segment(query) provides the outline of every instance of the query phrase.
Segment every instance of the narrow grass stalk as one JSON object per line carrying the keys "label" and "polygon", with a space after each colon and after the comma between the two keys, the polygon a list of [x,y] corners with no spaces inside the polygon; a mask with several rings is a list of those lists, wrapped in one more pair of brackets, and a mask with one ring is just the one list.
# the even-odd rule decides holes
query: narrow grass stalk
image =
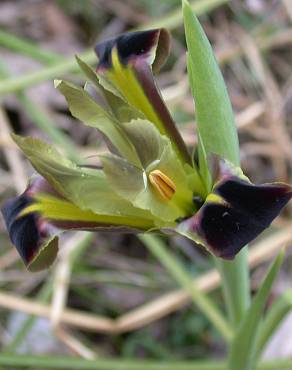
{"label": "narrow grass stalk", "polygon": [[[70,72],[78,71],[79,69],[78,65],[76,62],[75,57],[71,57],[71,58],[64,60],[35,72],[23,76],[12,78],[0,82],[0,94],[10,93],[25,89],[45,81],[54,79],[59,78]],[[96,57],[93,51],[91,50],[84,53],[80,54],[80,58],[87,63],[90,64],[94,62],[96,63]]]}
{"label": "narrow grass stalk", "polygon": [[55,53],[41,49],[38,45],[14,35],[10,33],[0,29],[0,46],[28,56],[39,61],[39,62],[47,64],[52,64],[60,61],[62,58],[61,56]]}
{"label": "narrow grass stalk", "polygon": [[237,369],[238,370],[255,370],[257,361],[256,354],[257,339],[258,340],[261,321],[265,305],[269,296],[273,284],[283,261],[284,255],[284,251],[282,250],[272,264],[258,290],[248,310],[243,317],[231,343],[230,348],[228,362],[228,369],[231,370]]}
{"label": "narrow grass stalk", "polygon": [[[174,29],[179,26],[182,22],[182,15],[181,8],[172,11],[164,17],[160,18],[159,20],[155,20],[139,27],[139,29],[154,28],[159,28],[164,27],[170,29]],[[229,0],[196,0],[191,2],[191,6],[194,12],[199,16],[205,14],[207,14],[214,9],[224,4],[229,2]]]}
{"label": "narrow grass stalk", "polygon": [[261,326],[259,337],[257,344],[257,358],[260,358],[260,356],[267,343],[286,315],[292,308],[292,290],[288,290],[281,295],[273,304],[270,308]]}
{"label": "narrow grass stalk", "polygon": [[[179,370],[225,370],[227,365],[223,362],[217,361],[216,362],[202,361],[175,362],[177,361],[168,362],[128,359],[111,359],[101,358],[94,360],[83,359],[72,357],[50,356],[16,355],[8,354],[0,354],[0,365],[5,366],[5,369],[14,368],[20,369],[29,368],[37,369],[36,368],[55,370]],[[259,364],[256,369],[259,370],[290,370],[292,367],[292,359],[279,359]]]}
{"label": "narrow grass stalk", "polygon": [[[79,69],[74,57],[65,60],[55,53],[43,51],[37,48],[34,44],[16,37],[1,30],[0,35],[0,44],[7,47],[28,55],[38,60],[47,64],[54,64],[39,71],[22,76],[9,79],[0,83],[0,94],[12,93],[32,86],[47,80],[59,78],[60,77],[67,73],[78,71]],[[149,22],[141,27],[140,29],[160,27],[166,27],[169,29],[173,29],[180,25],[182,21],[181,9],[180,8],[155,22]],[[200,0],[192,3],[192,6],[198,15],[205,14],[217,7],[229,1],[230,0]],[[91,48],[80,55],[82,60],[89,64],[96,63],[96,57]]]}
{"label": "narrow grass stalk", "polygon": [[[31,119],[32,123],[38,127],[42,131],[55,143],[65,150],[69,157],[73,159],[78,160],[79,157],[76,150],[74,145],[71,141],[63,132],[59,130],[51,120],[47,114],[43,111],[34,103],[31,100],[24,92],[20,91],[15,94],[27,115]],[[0,61],[0,80],[4,78],[9,76],[9,72],[6,64],[2,61]]]}
{"label": "narrow grass stalk", "polygon": [[[12,353],[16,351],[19,346],[20,346],[32,327],[37,317],[32,315],[29,315],[17,332],[13,339],[12,340],[7,346],[2,349],[3,352],[8,353]],[[42,287],[38,294],[37,293],[36,300],[37,302],[44,303],[48,302],[52,292],[53,282],[53,278],[49,278]]]}
{"label": "narrow grass stalk", "polygon": [[151,235],[141,235],[139,238],[146,246],[164,266],[172,276],[190,295],[195,305],[201,310],[217,329],[228,342],[232,337],[232,330],[220,312],[210,299],[196,287],[192,279],[173,255],[169,251],[158,237]]}

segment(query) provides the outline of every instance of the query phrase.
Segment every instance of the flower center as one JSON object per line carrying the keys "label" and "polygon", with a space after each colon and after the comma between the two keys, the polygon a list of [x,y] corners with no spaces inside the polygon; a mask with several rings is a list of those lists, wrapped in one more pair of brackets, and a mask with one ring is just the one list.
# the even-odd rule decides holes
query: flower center
{"label": "flower center", "polygon": [[175,193],[176,189],[176,187],[174,183],[169,177],[159,170],[154,170],[149,173],[149,180],[152,185],[161,196],[163,199],[167,200],[171,200],[171,199]]}

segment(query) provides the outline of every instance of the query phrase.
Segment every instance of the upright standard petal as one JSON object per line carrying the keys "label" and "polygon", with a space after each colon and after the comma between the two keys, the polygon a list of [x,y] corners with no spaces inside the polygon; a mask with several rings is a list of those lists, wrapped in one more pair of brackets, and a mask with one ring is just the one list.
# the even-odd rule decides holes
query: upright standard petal
{"label": "upright standard petal", "polygon": [[139,111],[158,128],[160,132],[170,138],[175,149],[181,159],[187,162],[191,162],[189,154],[185,144],[182,139],[155,83],[152,71],[157,71],[165,61],[169,51],[169,33],[164,29],[157,29],[153,30],[127,33],[97,45],[95,50],[99,58],[99,63],[97,69],[100,78],[100,82],[105,88],[109,89],[113,92],[117,91],[118,95]]}

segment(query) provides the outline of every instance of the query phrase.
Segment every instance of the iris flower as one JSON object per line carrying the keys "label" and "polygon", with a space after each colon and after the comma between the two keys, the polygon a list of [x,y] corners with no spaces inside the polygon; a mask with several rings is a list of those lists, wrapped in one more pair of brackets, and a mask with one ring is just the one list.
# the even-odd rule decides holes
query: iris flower
{"label": "iris flower", "polygon": [[38,139],[13,135],[13,139],[38,173],[31,180],[23,194],[7,201],[1,208],[11,240],[30,271],[38,271],[52,264],[58,252],[58,235],[65,230],[116,231],[141,233],[154,232],[181,234],[197,242],[213,254],[226,259],[231,259],[249,242],[266,229],[292,196],[291,186],[280,183],[253,185],[241,170],[223,158],[213,155],[214,166],[209,168],[210,177],[202,165],[202,154],[204,147],[200,146],[198,162],[189,152],[162,98],[153,76],[165,62],[169,51],[169,34],[165,29],[127,33],[97,45],[95,49],[98,59],[98,65],[96,71],[79,59],[77,61],[86,78],[84,89],[64,81],[56,81],[55,86],[65,97],[73,116],[101,132],[110,151],[100,156],[101,165],[92,166],[81,163],[74,163],[67,159],[52,146]]}

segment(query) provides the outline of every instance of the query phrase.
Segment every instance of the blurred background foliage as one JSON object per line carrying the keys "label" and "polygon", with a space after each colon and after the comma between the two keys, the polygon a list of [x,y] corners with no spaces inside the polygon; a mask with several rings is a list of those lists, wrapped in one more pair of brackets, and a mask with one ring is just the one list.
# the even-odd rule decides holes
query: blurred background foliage
{"label": "blurred background foliage", "polygon": [[[174,304],[168,303],[166,294],[178,288],[166,271],[156,261],[137,237],[128,235],[80,234],[63,238],[63,251],[56,266],[48,272],[33,274],[26,272],[9,241],[3,223],[0,218],[0,346],[5,353],[54,354],[77,353],[80,357],[91,358],[97,355],[162,359],[198,359],[223,358],[225,350],[221,340],[202,314],[178,295]],[[76,71],[73,55],[85,52],[86,59],[94,65],[95,58],[90,51],[96,42],[133,28],[164,25],[171,29],[173,38],[171,55],[157,81],[188,145],[196,142],[193,106],[186,75],[185,44],[179,0],[50,0],[1,0],[0,8],[0,201],[22,191],[33,170],[10,141],[9,132],[40,137],[52,142],[66,155],[72,157],[89,158],[96,164],[97,154],[105,149],[99,134],[71,118],[62,96],[53,87],[53,78],[63,77],[83,83]],[[240,136],[242,168],[254,182],[268,182],[276,179],[287,182],[291,179],[292,89],[292,49],[291,2],[287,0],[198,0],[192,2],[214,48],[225,77],[235,113]],[[252,285],[255,292],[265,269],[265,262],[273,252],[284,244],[292,246],[291,210],[287,209],[274,224],[254,245],[267,245],[256,262],[257,267],[252,271]],[[194,277],[207,273],[214,265],[207,254],[188,240],[175,237],[163,240],[175,253]],[[279,279],[273,290],[272,301],[291,283],[291,249],[287,248],[286,260]],[[87,323],[95,314],[110,319],[124,318],[126,323],[121,330],[110,329],[110,324],[95,321]],[[137,325],[135,308],[150,308],[151,313],[145,314]],[[75,314],[82,310],[82,317],[70,320],[68,308],[73,309]],[[220,290],[214,290],[213,294],[219,306],[223,306]],[[284,355],[292,355],[292,349],[278,344]],[[267,356],[272,356],[274,350],[272,345]],[[292,342],[291,336],[281,338]]]}

